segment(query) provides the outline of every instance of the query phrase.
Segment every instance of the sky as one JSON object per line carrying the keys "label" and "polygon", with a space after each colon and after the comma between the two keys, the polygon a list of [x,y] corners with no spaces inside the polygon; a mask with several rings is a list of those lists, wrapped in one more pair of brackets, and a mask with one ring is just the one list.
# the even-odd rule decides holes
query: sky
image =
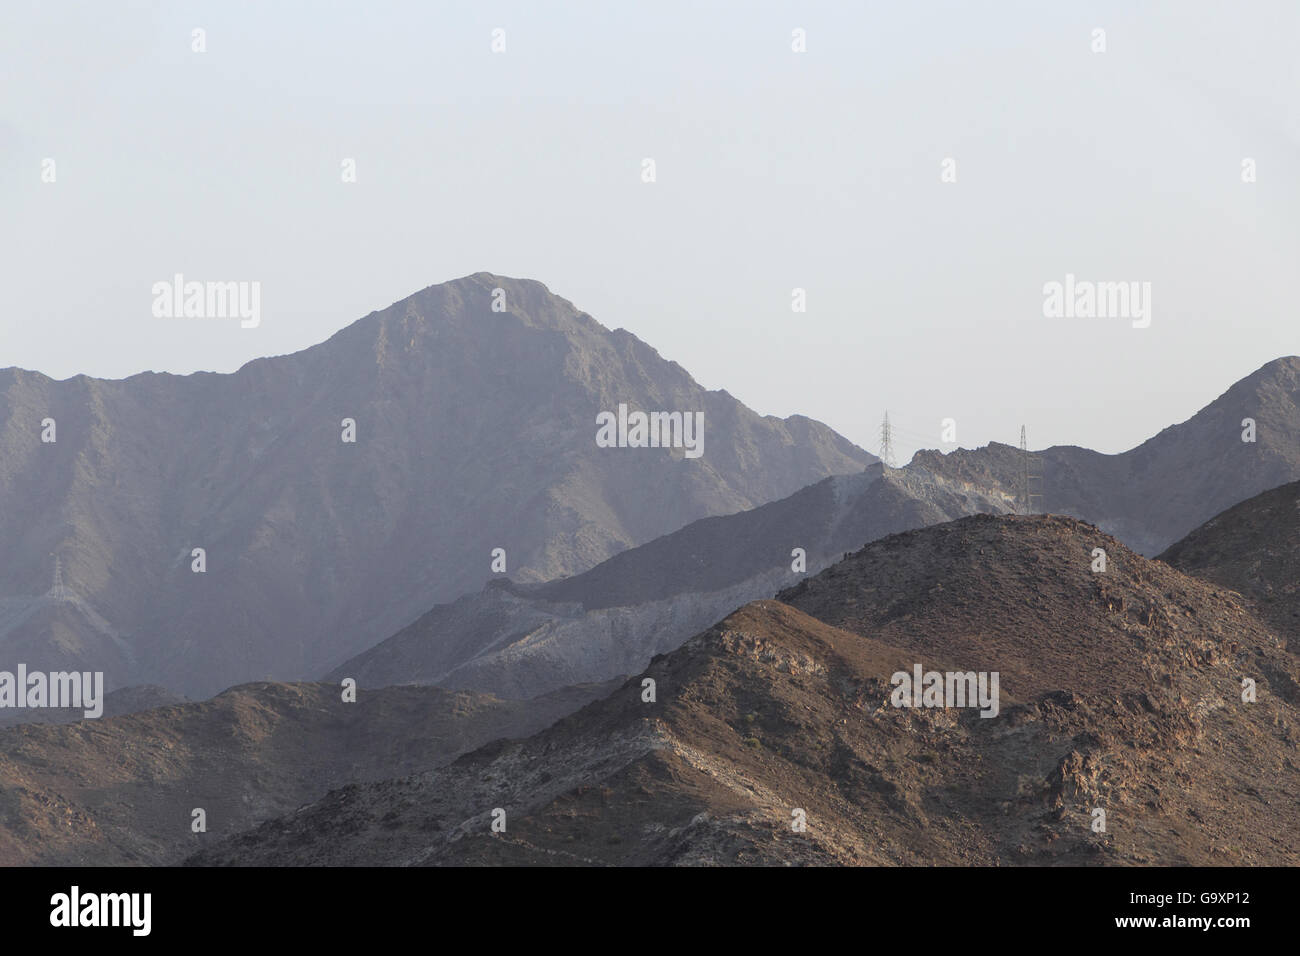
{"label": "sky", "polygon": [[[232,371],[253,358],[300,350],[424,287],[480,271],[539,280],[611,329],[625,327],[712,389],[723,388],[761,414],[813,416],[873,452],[888,408],[899,464],[915,450],[1016,442],[1023,424],[1033,448],[1072,443],[1115,454],[1190,416],[1268,360],[1300,352],[1300,3],[1012,3],[424,2],[3,3],[0,20],[0,366],[117,378],[143,371]],[[179,273],[192,280],[260,282],[261,323],[158,318],[152,286]],[[1045,287],[1067,279],[1148,288],[1147,315],[1045,315]],[[941,441],[945,418],[955,420],[956,443]]]}

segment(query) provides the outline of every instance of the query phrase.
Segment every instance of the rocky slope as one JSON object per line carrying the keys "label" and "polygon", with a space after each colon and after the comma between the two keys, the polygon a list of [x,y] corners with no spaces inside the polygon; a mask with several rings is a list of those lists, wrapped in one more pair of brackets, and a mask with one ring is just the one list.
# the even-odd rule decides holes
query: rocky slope
{"label": "rocky slope", "polygon": [[[663,656],[612,694],[525,740],[485,746],[438,770],[403,779],[336,790],[309,806],[207,848],[189,861],[200,865],[701,864],[1296,864],[1300,776],[1300,670],[1272,630],[1252,616],[1237,594],[1140,556],[1093,526],[1066,517],[975,517],[878,540],[773,600],[750,604]],[[1001,676],[999,713],[988,719],[973,708],[895,708],[891,675],[920,665],[926,670],[997,671]],[[1256,701],[1242,701],[1242,678],[1256,680]],[[1092,571],[1092,551],[1107,551],[1107,571]],[[645,700],[646,678],[654,680],[655,701]]]}
{"label": "rocky slope", "polygon": [[[509,573],[521,580],[547,580],[587,569],[612,555],[708,515],[733,513],[785,496],[828,475],[858,471],[874,458],[810,419],[760,417],[723,392],[706,392],[684,369],[625,331],[610,331],[538,282],[481,274],[431,287],[354,323],[321,344],[296,354],[253,361],[233,374],[141,374],[118,382],[79,377],[60,382],[16,368],[0,370],[0,652],[0,667],[104,669],[109,687],[152,682],[195,698],[250,679],[312,677],[387,637],[435,604],[478,589],[489,576],[492,549],[504,548]],[[681,449],[597,447],[597,415],[624,402],[634,410],[704,412],[703,455],[687,459]],[[194,548],[206,549],[206,572],[192,573]],[[56,420],[56,442],[41,442],[43,420]],[[356,421],[356,443],[343,442],[343,419]],[[61,562],[65,596],[52,584],[56,559]],[[505,312],[492,310],[496,289],[503,291]]]}
{"label": "rocky slope", "polygon": [[1218,515],[1161,554],[1160,559],[1185,572],[1240,592],[1260,616],[1288,640],[1290,650],[1300,652],[1300,482],[1293,482],[1254,497]]}
{"label": "rocky slope", "polygon": [[[484,695],[413,687],[361,692],[355,703],[344,703],[338,684],[251,684],[234,688],[208,701],[162,707],[122,716],[54,726],[29,724],[0,731],[0,864],[85,865],[168,864],[214,840],[291,810],[345,783],[371,781],[437,766],[494,738],[532,733],[605,692],[607,687],[579,687],[521,704]],[[191,830],[193,809],[205,810],[207,832],[198,835]]]}
{"label": "rocky slope", "polygon": [[[188,702],[184,698],[156,685],[134,685],[105,693],[102,712],[99,718],[112,717]],[[84,719],[86,707],[50,707],[38,709],[22,708],[0,708],[0,727],[31,723],[42,724],[63,724],[79,722]]]}

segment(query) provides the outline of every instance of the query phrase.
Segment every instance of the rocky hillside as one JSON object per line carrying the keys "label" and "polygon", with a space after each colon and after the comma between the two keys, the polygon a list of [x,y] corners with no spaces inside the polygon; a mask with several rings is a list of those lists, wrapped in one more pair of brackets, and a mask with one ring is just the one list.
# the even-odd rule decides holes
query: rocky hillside
{"label": "rocky hillside", "polygon": [[1293,651],[1300,651],[1300,482],[1293,482],[1254,497],[1218,515],[1161,554],[1160,559],[1185,572],[1238,591],[1251,603],[1259,616],[1278,630]]}
{"label": "rocky hillside", "polygon": [[[85,865],[169,864],[213,841],[318,798],[332,787],[400,775],[437,766],[492,739],[535,732],[610,689],[606,687],[573,688],[523,704],[498,700],[486,695],[410,687],[360,693],[355,703],[344,703],[338,684],[251,684],[234,688],[208,701],[162,707],[133,714],[56,726],[31,724],[0,730],[0,864]],[[198,835],[191,830],[194,808],[205,810],[207,831]]]}
{"label": "rocky hillside", "polygon": [[[189,862],[208,865],[695,864],[1296,864],[1300,777],[1300,670],[1271,629],[1252,616],[1237,594],[1144,558],[1094,527],[1069,518],[977,516],[876,541],[773,600],[749,604],[650,665],[616,691],[526,740],[485,746],[434,772],[332,792],[310,806],[205,849]],[[894,673],[927,670],[1000,673],[999,707],[992,718],[971,707],[896,707]],[[1106,571],[1092,571],[1096,547],[1107,551]],[[1255,701],[1243,702],[1242,679],[1255,680]]]}
{"label": "rocky hillside", "polygon": [[[14,368],[0,370],[0,654],[0,666],[104,670],[110,688],[150,682],[196,698],[249,679],[312,677],[396,632],[434,604],[478,590],[491,573],[492,551],[503,548],[508,573],[522,581],[548,580],[586,570],[612,555],[709,515],[734,513],[783,497],[829,475],[859,471],[874,458],[806,417],[761,418],[724,392],[703,390],[685,370],[624,330],[610,331],[538,282],[481,274],[431,287],[354,323],[321,344],[296,354],[253,361],[233,374],[141,374],[119,382],[80,377],[62,381]],[[682,448],[597,447],[597,416],[624,403],[633,410],[704,413],[702,455],[688,458]],[[205,572],[194,574],[195,548],[205,549]],[[55,420],[54,442],[41,441],[47,418]],[[355,421],[355,442],[345,442],[344,419]],[[57,560],[65,587],[54,584]]]}
{"label": "rocky hillside", "polygon": [[[188,702],[184,698],[156,685],[135,685],[104,693],[101,718],[118,716]],[[84,719],[86,707],[50,707],[38,709],[24,708],[0,708],[0,727],[31,723],[65,724],[78,722]]]}

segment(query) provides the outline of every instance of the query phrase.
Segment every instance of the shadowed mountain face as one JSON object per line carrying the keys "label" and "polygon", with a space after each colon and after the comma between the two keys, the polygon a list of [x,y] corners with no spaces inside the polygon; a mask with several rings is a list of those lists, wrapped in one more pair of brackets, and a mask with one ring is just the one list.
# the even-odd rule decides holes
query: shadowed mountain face
{"label": "shadowed mountain face", "polygon": [[[535,586],[499,582],[480,593],[434,608],[400,632],[331,671],[330,678],[354,677],[367,687],[420,681],[522,698],[580,681],[591,682],[641,670],[654,654],[669,651],[743,603],[764,598],[835,561],[866,541],[976,513],[1014,512],[1026,459],[1016,448],[995,444],[974,451],[922,452],[901,470],[872,465],[860,474],[825,480],[789,497],[743,513],[699,520],[676,532],[618,554],[583,574]],[[1045,480],[1033,484],[1050,508],[1081,516],[1115,534],[1136,550],[1151,553],[1213,513],[1218,503],[1249,495],[1272,481],[1300,476],[1300,361],[1290,357],[1266,365],[1190,419],[1123,455],[1107,456],[1076,448],[1053,448],[1037,453]],[[1256,443],[1242,442],[1241,419],[1256,418]],[[791,553],[798,548],[806,553],[806,571],[798,570]]]}
{"label": "shadowed mountain face", "polygon": [[[585,570],[611,555],[711,514],[726,514],[778,499],[831,474],[857,472],[873,458],[815,421],[759,417],[724,392],[706,392],[683,370],[625,331],[610,331],[536,282],[480,274],[427,289],[357,322],[320,345],[292,355],[254,361],[233,374],[141,375],[117,382],[80,377],[60,382],[14,368],[0,375],[0,660],[40,669],[104,669],[109,687],[152,682],[196,697],[251,678],[312,676],[387,637],[435,603],[478,589],[489,575],[493,549],[504,549],[508,572],[523,581],[547,580]],[[597,447],[597,415],[622,403],[635,410],[704,413],[702,456],[688,459],[681,448]],[[55,557],[61,561],[64,591],[51,585]],[[195,548],[205,549],[206,572],[193,573]],[[45,419],[54,419],[56,442],[41,441]],[[344,442],[344,418],[355,421],[355,442]],[[492,310],[498,288],[506,311]]]}
{"label": "shadowed mountain face", "polygon": [[[1096,528],[1066,517],[975,517],[879,540],[773,600],[749,604],[665,656],[610,695],[524,741],[486,745],[435,772],[333,792],[311,806],[210,847],[191,860],[200,864],[1053,864],[1295,864],[1300,772],[1294,758],[1300,723],[1300,671],[1275,634],[1248,611],[1236,594],[1139,556]],[[1000,707],[992,718],[971,707],[896,707],[893,674],[924,670],[1000,673]],[[1243,702],[1242,678],[1256,680],[1256,701]],[[1098,546],[1108,553],[1105,572],[1091,570]]]}
{"label": "shadowed mountain face", "polygon": [[1214,517],[1158,557],[1181,571],[1239,591],[1252,604],[1258,616],[1278,630],[1294,652],[1300,650],[1300,482],[1293,482],[1251,498]]}
{"label": "shadowed mountain face", "polygon": [[[392,637],[333,670],[327,679],[355,678],[365,687],[411,682],[484,690],[516,699],[574,684],[640,671],[654,654],[668,651],[746,602],[768,595],[833,562],[866,540],[980,511],[1004,512],[1013,504],[1005,494],[982,495],[977,488],[951,488],[945,480],[922,478],[875,464],[859,474],[826,479],[783,500],[735,515],[704,519],[640,547],[623,552],[583,574],[535,586],[496,581],[484,591],[435,608]],[[802,566],[796,565],[795,550],[802,550]]]}
{"label": "shadowed mountain face", "polygon": [[[428,769],[495,738],[532,733],[607,691],[610,687],[573,688],[523,704],[498,700],[486,695],[410,687],[361,693],[355,703],[344,703],[337,684],[251,684],[234,688],[208,701],[162,707],[131,715],[64,725],[26,725],[0,731],[0,864],[85,865],[168,864],[224,835],[232,834],[322,796],[329,788]],[[205,810],[206,834],[191,831],[193,809]]]}

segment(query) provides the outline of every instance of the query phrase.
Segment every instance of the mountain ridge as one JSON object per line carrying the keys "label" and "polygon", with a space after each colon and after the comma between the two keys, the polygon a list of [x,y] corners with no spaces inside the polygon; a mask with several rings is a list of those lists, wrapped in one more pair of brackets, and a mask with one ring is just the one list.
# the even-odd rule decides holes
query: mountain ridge
{"label": "mountain ridge", "polygon": [[1234,589],[1253,605],[1259,617],[1274,626],[1286,640],[1292,652],[1300,650],[1300,480],[1269,490],[1221,512],[1164,551],[1158,558],[1186,573]]}
{"label": "mountain ridge", "polygon": [[[163,705],[117,717],[66,724],[26,724],[0,730],[0,865],[172,865],[201,845],[318,798],[331,788],[435,767],[495,738],[534,732],[602,693],[602,686],[569,688],[521,705],[474,693],[410,687],[361,692],[354,703],[344,703],[338,685],[257,683],[234,687],[207,701]],[[198,835],[191,830],[193,809],[203,808],[206,831]]]}
{"label": "mountain ridge", "polygon": [[[885,468],[878,461],[859,473],[825,479],[782,499],[738,514],[710,517],[616,555],[580,574],[541,583],[498,581],[451,604],[435,606],[396,633],[327,672],[328,679],[351,677],[370,687],[411,681],[477,689],[514,698],[572,683],[602,680],[639,670],[655,654],[669,650],[744,603],[772,596],[804,574],[814,574],[864,542],[977,513],[1004,514],[1020,510],[1025,454],[1010,445],[993,443],[974,450],[920,451],[902,468]],[[1110,456],[1068,445],[1031,453],[1044,463],[1041,507],[1093,523],[1147,555],[1166,547],[1188,522],[1208,520],[1219,502],[1249,495],[1278,478],[1300,478],[1300,358],[1286,357],[1262,366],[1187,419],[1129,451]],[[1260,438],[1269,454],[1240,442],[1240,416],[1262,409]],[[805,550],[805,570],[793,571],[793,549]],[[1160,494],[1165,484],[1180,490]]]}
{"label": "mountain ridge", "polygon": [[[526,739],[492,743],[429,773],[334,791],[305,808],[209,846],[186,862],[195,865],[1288,865],[1298,858],[1284,836],[1300,823],[1293,795],[1300,776],[1293,754],[1300,721],[1300,664],[1233,593],[1141,556],[1092,525],[1062,516],[978,516],[881,538],[772,600],[751,602],[650,664],[611,693]],[[991,720],[972,707],[897,707],[891,674],[916,667],[1002,673],[1000,709]],[[1242,676],[1258,680],[1258,701],[1242,697]],[[1107,571],[1091,570],[1096,546],[1109,552]]]}
{"label": "mountain ridge", "polygon": [[[730,398],[707,390],[629,333],[616,335],[537,282],[482,274],[432,286],[358,320],[306,350],[247,362],[235,373],[141,374],[124,380],[68,379],[10,371],[0,386],[0,533],[12,546],[0,556],[0,600],[44,593],[55,557],[61,559],[67,586],[123,635],[137,663],[113,659],[100,668],[102,641],[84,627],[56,641],[41,630],[0,633],[0,647],[22,645],[30,667],[104,669],[109,688],[153,682],[197,698],[249,679],[309,677],[390,635],[434,604],[477,589],[489,575],[493,548],[504,548],[512,574],[536,581],[572,573],[707,514],[728,513],[782,497],[821,477],[859,469],[873,458],[821,424],[759,416]],[[637,407],[702,410],[708,423],[702,459],[684,460],[680,449],[597,448],[596,413],[622,401]],[[41,442],[41,421],[57,421],[57,441]],[[204,575],[190,573],[195,547],[206,550]],[[492,311],[496,288],[504,290],[506,312]],[[344,442],[344,419],[356,422],[355,442]]]}

